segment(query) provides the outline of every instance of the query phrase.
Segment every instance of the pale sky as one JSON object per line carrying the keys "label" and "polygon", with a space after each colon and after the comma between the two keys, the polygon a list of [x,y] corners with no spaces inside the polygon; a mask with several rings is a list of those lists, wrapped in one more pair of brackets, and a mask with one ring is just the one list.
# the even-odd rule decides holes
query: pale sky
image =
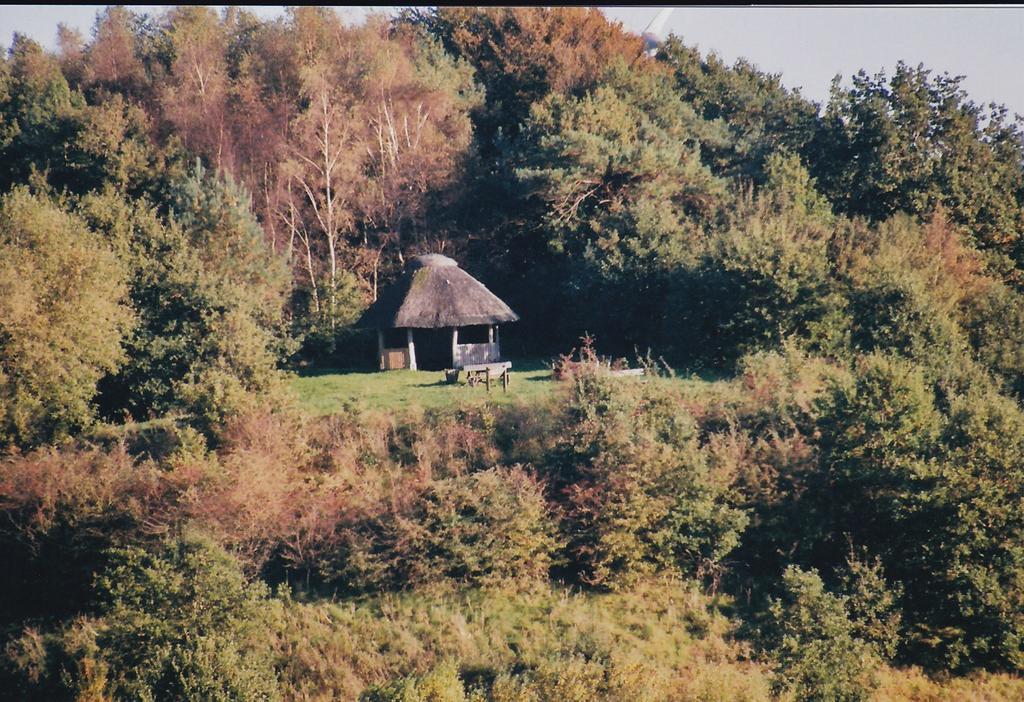
{"label": "pale sky", "polygon": [[[687,7],[675,9],[665,26],[665,33],[674,33],[703,52],[713,51],[729,63],[742,56],[766,71],[781,73],[784,85],[800,88],[804,96],[819,102],[826,101],[831,78],[838,73],[846,77],[862,68],[872,74],[884,68],[890,74],[898,61],[923,64],[934,71],[967,76],[963,85],[973,100],[983,103],[993,101],[1006,104],[1013,112],[1024,113],[1024,6],[904,7]],[[64,22],[88,35],[100,6],[52,6],[0,5],[0,45],[9,46],[12,31],[24,32],[49,48],[54,48],[57,22]],[[604,7],[607,16],[640,33],[659,11],[658,7]],[[274,17],[284,12],[281,6],[249,7],[261,17]],[[338,8],[344,16],[358,22],[370,8]],[[163,9],[158,6],[130,6],[137,11],[158,12]]]}

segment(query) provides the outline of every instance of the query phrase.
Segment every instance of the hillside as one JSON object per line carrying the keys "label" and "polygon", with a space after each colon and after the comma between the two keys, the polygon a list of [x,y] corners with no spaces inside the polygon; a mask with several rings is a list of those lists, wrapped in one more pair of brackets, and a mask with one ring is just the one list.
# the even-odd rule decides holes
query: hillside
{"label": "hillside", "polygon": [[[349,700],[365,702],[522,702],[656,700],[1024,700],[1024,124],[1001,108],[971,103],[958,78],[902,63],[892,75],[858,73],[820,106],[745,61],[729,66],[672,36],[648,57],[642,40],[588,8],[423,8],[349,27],[330,9],[299,7],[270,22],[237,8],[173,7],[152,16],[113,6],[100,12],[90,38],[64,28],[55,53],[16,33],[0,65],[0,559],[0,698],[16,700]],[[444,383],[441,371],[376,371],[376,334],[354,323],[417,255],[441,252],[511,307],[500,340],[514,367],[510,391]],[[623,377],[609,371],[621,359],[647,374]]]}

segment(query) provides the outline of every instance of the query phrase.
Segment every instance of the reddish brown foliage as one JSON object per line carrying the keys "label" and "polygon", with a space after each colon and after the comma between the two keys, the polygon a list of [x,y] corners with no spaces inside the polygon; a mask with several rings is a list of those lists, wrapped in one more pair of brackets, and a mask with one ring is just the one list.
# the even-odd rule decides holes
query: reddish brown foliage
{"label": "reddish brown foliage", "polygon": [[593,83],[615,56],[633,62],[640,58],[644,44],[637,35],[624,31],[620,23],[611,23],[598,9],[577,7],[535,8],[516,7],[494,8],[443,8],[438,11],[439,23],[449,26],[446,38],[459,55],[467,57],[476,67],[480,75],[514,86],[514,98],[528,105],[552,90],[562,92],[571,91]]}
{"label": "reddish brown foliage", "polygon": [[28,542],[33,542],[52,529],[59,520],[76,524],[100,523],[109,520],[128,521],[128,527],[157,534],[167,528],[164,518],[171,487],[152,463],[139,464],[120,446],[108,452],[97,449],[67,450],[48,448],[4,459],[0,471],[0,511],[4,512],[6,525]]}
{"label": "reddish brown foliage", "polygon": [[620,370],[626,367],[625,359],[613,359],[599,356],[596,351],[594,338],[588,334],[581,338],[579,348],[573,348],[567,353],[558,355],[551,365],[553,377],[558,380],[570,380],[576,377],[581,373],[590,373],[605,370]]}

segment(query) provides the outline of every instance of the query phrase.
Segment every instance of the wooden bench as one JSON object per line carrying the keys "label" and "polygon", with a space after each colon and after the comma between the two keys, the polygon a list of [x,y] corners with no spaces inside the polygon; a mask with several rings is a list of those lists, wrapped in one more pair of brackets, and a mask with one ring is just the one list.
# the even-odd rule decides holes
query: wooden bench
{"label": "wooden bench", "polygon": [[507,391],[510,384],[511,366],[511,362],[499,362],[495,363],[472,364],[464,366],[462,370],[466,371],[467,377],[467,382],[470,386],[474,386],[482,382],[486,384],[487,391],[490,391],[491,383],[492,379],[501,382],[503,391]]}

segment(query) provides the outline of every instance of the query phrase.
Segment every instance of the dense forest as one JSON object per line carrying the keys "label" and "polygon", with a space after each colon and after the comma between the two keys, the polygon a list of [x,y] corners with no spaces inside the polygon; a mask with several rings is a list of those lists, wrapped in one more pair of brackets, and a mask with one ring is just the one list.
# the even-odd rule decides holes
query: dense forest
{"label": "dense forest", "polygon": [[[836,78],[826,105],[815,104],[747,61],[729,65],[673,36],[648,57],[642,40],[592,8],[419,8],[349,26],[331,9],[297,8],[270,22],[236,8],[174,7],[155,17],[112,6],[99,14],[89,38],[61,26],[54,53],[16,33],[0,63],[0,651],[0,697],[15,700],[361,700],[368,702],[710,700],[1024,700],[1024,120],[969,99],[959,78],[903,63],[893,73]],[[515,356],[555,359],[561,381],[544,401],[371,411],[355,401],[316,417],[297,404],[287,380],[297,369],[370,367],[376,340],[352,325],[413,254],[452,255],[522,316],[503,338]],[[612,377],[597,356],[638,358],[645,379]]]}

